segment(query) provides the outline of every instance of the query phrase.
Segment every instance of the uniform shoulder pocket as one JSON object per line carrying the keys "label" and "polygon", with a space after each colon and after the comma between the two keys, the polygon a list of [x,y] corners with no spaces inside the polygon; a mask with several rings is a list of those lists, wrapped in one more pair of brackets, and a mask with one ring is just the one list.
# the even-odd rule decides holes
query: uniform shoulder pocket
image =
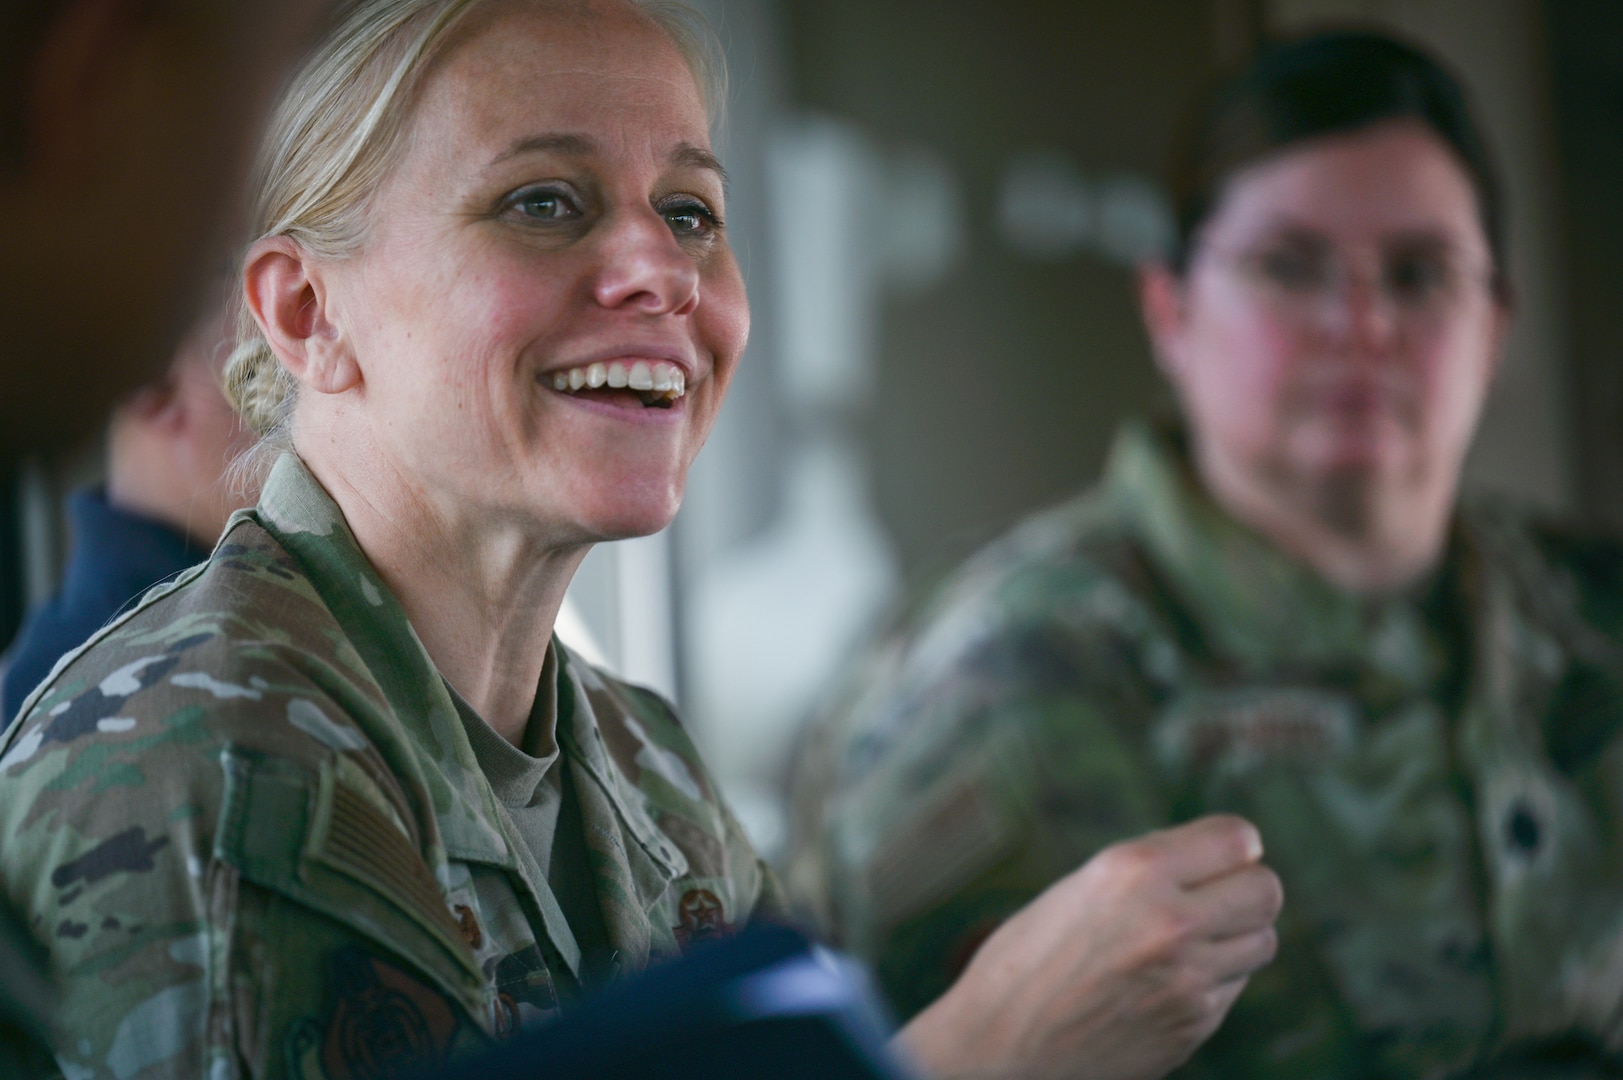
{"label": "uniform shoulder pocket", "polygon": [[476,1017],[483,1015],[484,976],[445,903],[431,870],[401,825],[361,788],[365,778],[343,774],[334,755],[315,767],[228,744],[221,754],[225,783],[214,857],[238,870],[242,878],[332,918],[364,938],[399,955]]}

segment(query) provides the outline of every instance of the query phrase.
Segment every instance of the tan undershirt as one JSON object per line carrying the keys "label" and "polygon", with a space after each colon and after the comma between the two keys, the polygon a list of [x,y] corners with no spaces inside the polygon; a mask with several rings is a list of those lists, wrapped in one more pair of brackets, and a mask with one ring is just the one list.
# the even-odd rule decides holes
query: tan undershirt
{"label": "tan undershirt", "polygon": [[[489,726],[457,692],[446,683],[480,768],[544,875],[584,959],[584,971],[589,984],[612,956],[590,871],[581,818],[570,772],[558,745],[558,666],[554,648],[549,648],[521,746],[514,746]],[[539,941],[545,928],[535,927]]]}

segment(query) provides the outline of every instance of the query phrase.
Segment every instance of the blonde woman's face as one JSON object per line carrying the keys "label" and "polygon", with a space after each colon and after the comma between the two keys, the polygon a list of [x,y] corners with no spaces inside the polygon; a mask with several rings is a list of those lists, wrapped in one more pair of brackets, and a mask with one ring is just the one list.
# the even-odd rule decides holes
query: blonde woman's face
{"label": "blonde woman's face", "polygon": [[707,114],[685,61],[664,34],[622,5],[506,5],[495,8],[441,61],[422,89],[403,160],[377,195],[371,232],[362,255],[337,269],[330,302],[362,372],[361,406],[378,448],[414,485],[488,512],[534,519],[555,542],[591,541],[652,532],[668,523],[680,503],[686,471],[710,431],[745,343],[749,320],[742,279],[725,233],[724,177],[709,148]]}

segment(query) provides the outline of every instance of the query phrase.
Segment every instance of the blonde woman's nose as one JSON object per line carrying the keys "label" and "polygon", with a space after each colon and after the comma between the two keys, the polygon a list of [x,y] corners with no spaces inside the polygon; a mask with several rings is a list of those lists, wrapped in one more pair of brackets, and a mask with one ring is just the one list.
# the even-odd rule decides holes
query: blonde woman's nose
{"label": "blonde woman's nose", "polygon": [[687,314],[698,304],[699,268],[694,256],[683,247],[662,216],[650,207],[644,212],[628,211],[603,222],[593,296],[601,306],[613,309],[630,305],[647,314]]}

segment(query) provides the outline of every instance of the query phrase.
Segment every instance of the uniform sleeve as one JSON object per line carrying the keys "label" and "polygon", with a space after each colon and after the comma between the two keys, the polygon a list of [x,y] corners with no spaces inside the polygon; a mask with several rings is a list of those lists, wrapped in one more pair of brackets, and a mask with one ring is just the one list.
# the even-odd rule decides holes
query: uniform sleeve
{"label": "uniform sleeve", "polygon": [[42,1076],[51,1068],[56,1019],[59,1003],[55,985],[50,973],[47,954],[8,903],[0,900],[0,1076]]}
{"label": "uniform sleeve", "polygon": [[63,989],[59,1058],[66,1077],[139,1080],[362,1076],[402,1062],[372,1059],[395,1052],[430,1061],[479,1033],[468,1020],[481,983],[443,939],[457,935],[430,874],[359,763],[367,748],[342,711],[307,681],[271,662],[238,679],[223,662],[184,666],[159,652],[47,694],[13,734],[0,761],[0,870],[7,893],[49,949]]}
{"label": "uniform sleeve", "polygon": [[[61,1059],[68,1075],[204,1076],[210,1018],[210,808],[219,806],[218,766],[209,760],[213,747],[195,715],[142,713],[129,698],[94,687],[79,694],[44,699],[62,711],[40,709],[22,722],[0,765],[0,869],[9,895],[47,946],[63,986]],[[130,679],[141,689],[138,671]]]}
{"label": "uniform sleeve", "polygon": [[[1165,824],[1174,810],[1140,737],[1153,696],[1142,673],[1142,642],[1122,630],[1117,603],[1089,611],[1098,594],[1092,583],[1015,580],[995,591],[937,608],[926,622],[877,651],[878,660],[841,704],[808,736],[797,759],[789,877],[796,899],[820,915],[837,942],[871,962],[898,1013],[907,1017],[942,994],[997,925],[1048,885],[1107,845]],[[1020,596],[1059,597],[1057,604],[1021,604]]]}

